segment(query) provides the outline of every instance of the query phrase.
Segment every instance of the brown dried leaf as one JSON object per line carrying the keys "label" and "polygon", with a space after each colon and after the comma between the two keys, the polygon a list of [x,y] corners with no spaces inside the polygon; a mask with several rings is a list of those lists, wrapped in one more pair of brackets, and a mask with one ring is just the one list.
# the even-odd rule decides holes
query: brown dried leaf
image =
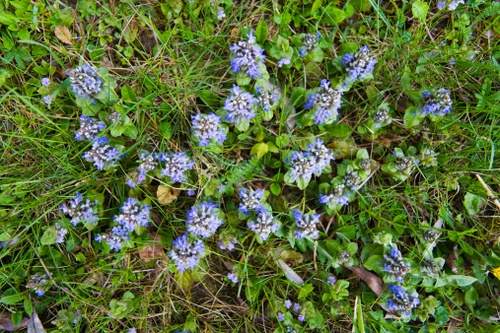
{"label": "brown dried leaf", "polygon": [[166,258],[166,254],[165,253],[162,246],[158,245],[149,245],[144,247],[138,251],[140,258],[146,263],[156,259],[157,258]]}
{"label": "brown dried leaf", "polygon": [[384,290],[384,284],[382,280],[376,275],[364,269],[352,266],[346,267],[353,272],[355,274],[368,285],[373,292],[379,297],[381,296]]}
{"label": "brown dried leaf", "polygon": [[157,190],[157,194],[158,202],[163,205],[168,204],[174,201],[178,196],[180,192],[180,190],[174,189],[168,186],[160,185]]}
{"label": "brown dried leaf", "polygon": [[72,44],[72,37],[71,33],[67,27],[63,26],[57,26],[54,31],[55,34],[58,39],[62,42],[68,44]]}
{"label": "brown dried leaf", "polygon": [[458,273],[458,269],[455,262],[458,258],[457,249],[456,245],[453,249],[453,250],[446,259],[446,263],[447,265],[453,273],[457,274]]}
{"label": "brown dried leaf", "polygon": [[23,318],[20,324],[21,325],[15,326],[13,325],[11,319],[11,313],[7,311],[4,311],[4,312],[0,314],[0,330],[4,330],[10,332],[16,331],[22,328],[27,326],[28,324],[29,319],[27,318]]}

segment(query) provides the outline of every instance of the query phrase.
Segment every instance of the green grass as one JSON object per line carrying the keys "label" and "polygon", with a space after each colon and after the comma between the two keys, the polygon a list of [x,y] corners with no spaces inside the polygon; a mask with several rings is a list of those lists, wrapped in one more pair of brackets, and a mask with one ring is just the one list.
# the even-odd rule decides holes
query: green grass
{"label": "green grass", "polygon": [[[491,1],[471,0],[454,11],[437,11],[436,2],[354,0],[345,2],[201,0],[99,2],[92,0],[53,3],[21,0],[0,4],[1,63],[0,70],[0,329],[35,332],[26,325],[38,316],[46,332],[126,332],[134,326],[138,332],[297,332],[438,332],[445,329],[457,332],[496,332],[499,279],[488,272],[500,266],[499,209],[487,192],[498,198],[500,190],[498,151],[500,146],[500,55],[499,4]],[[223,105],[234,83],[243,79],[230,71],[231,47],[253,29],[265,54],[269,82],[283,91],[270,121],[256,117],[244,132],[224,121],[228,136],[222,146],[199,147],[191,132],[191,115],[214,113],[224,116]],[[333,125],[315,126],[303,106],[309,93],[326,77],[334,88],[346,75],[339,58],[356,50],[366,44],[378,61],[371,78],[355,82],[343,95],[338,120]],[[193,205],[206,200],[219,204],[225,224],[204,242],[206,249],[196,269],[180,274],[169,256],[173,240],[186,232],[186,213]],[[74,139],[82,113],[103,121],[117,110],[129,127],[107,127],[103,133],[126,154],[114,167],[100,171],[82,157],[92,144]],[[172,184],[169,178],[149,173],[148,182],[131,189],[124,182],[136,171],[138,154],[143,148],[151,152],[186,152],[197,165],[187,173],[187,182]],[[93,238],[109,230],[120,207],[129,196],[151,206],[149,226],[131,234],[131,241],[118,253]],[[321,138],[336,155],[330,170],[312,178],[307,186],[286,181],[291,151],[304,151],[315,138]],[[419,294],[420,305],[406,317],[388,311],[389,283],[399,284],[384,271],[383,256],[395,245],[412,269],[400,285]],[[248,218],[238,212],[239,188],[266,189],[266,203],[282,227],[263,242],[246,226]],[[330,193],[335,182],[343,179],[348,167],[358,168],[361,159],[355,155],[363,149],[373,162],[370,172],[363,176],[364,184],[346,206],[334,210],[318,202],[319,194]],[[66,71],[85,63],[99,70],[109,94],[91,104],[73,94]],[[77,191],[98,203],[99,222],[94,230],[72,225],[58,207],[72,199]],[[424,90],[434,91],[449,88],[453,102],[452,112],[442,117],[418,117]],[[319,240],[293,239],[293,210],[320,212]],[[445,264],[433,278],[421,271],[425,249],[422,233],[440,221],[440,237],[431,255]],[[435,165],[417,164],[408,175],[391,171],[391,156],[396,148],[422,161],[425,148],[437,152]],[[388,104],[393,122],[371,133],[366,129],[367,120],[383,102]],[[301,33],[322,33],[318,48],[303,58],[297,57]],[[295,51],[292,63],[279,69],[274,52],[280,53],[278,35]],[[36,296],[31,279],[36,274],[51,274],[43,296]],[[57,222],[69,230],[63,244],[47,236]],[[235,236],[239,241],[233,251],[219,250],[218,239]],[[179,189],[168,204],[158,194],[165,189]],[[300,302],[301,311],[286,310],[284,301]],[[240,281],[235,285],[225,276],[234,270]],[[217,6],[224,8],[227,18],[217,20]],[[300,284],[287,271],[287,266],[305,282]],[[51,85],[43,88],[39,80],[50,76]],[[41,99],[49,93],[53,99],[49,107]],[[242,88],[253,94],[255,80]],[[338,279],[332,287],[326,281],[330,275]],[[187,196],[186,189],[196,190],[195,196]],[[279,312],[286,314],[283,323],[278,320]]]}

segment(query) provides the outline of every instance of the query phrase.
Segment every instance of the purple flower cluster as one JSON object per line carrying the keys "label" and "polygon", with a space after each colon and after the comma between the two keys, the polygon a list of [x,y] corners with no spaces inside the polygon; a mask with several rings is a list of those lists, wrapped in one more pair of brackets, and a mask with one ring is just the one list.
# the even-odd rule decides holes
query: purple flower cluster
{"label": "purple flower cluster", "polygon": [[224,141],[227,137],[226,133],[223,131],[220,125],[221,118],[213,113],[208,114],[197,114],[192,117],[192,127],[191,129],[195,138],[199,141],[199,146],[208,146],[211,141],[215,141],[222,145]]}
{"label": "purple flower cluster", "polygon": [[204,243],[200,240],[188,241],[188,234],[180,236],[173,241],[173,249],[169,253],[170,258],[174,260],[176,266],[179,272],[182,273],[188,269],[192,270],[199,262],[199,258],[205,250]]}
{"label": "purple flower cluster", "polygon": [[100,121],[96,122],[93,118],[83,115],[79,118],[80,127],[75,133],[75,139],[80,141],[81,140],[85,140],[90,141],[94,140],[97,136],[106,126],[106,124]]}
{"label": "purple flower cluster", "polygon": [[464,0],[452,0],[448,5],[446,1],[442,1],[438,2],[437,7],[440,10],[444,9],[447,6],[449,11],[453,11],[457,8],[459,4],[465,4]]}
{"label": "purple flower cluster", "polygon": [[341,61],[341,65],[346,68],[349,78],[350,82],[360,79],[365,79],[367,75],[373,72],[375,64],[378,63],[376,59],[370,55],[370,51],[366,45],[361,47],[357,53],[352,53],[346,54],[342,57]]}
{"label": "purple flower cluster", "polygon": [[308,150],[304,152],[293,152],[290,157],[289,161],[290,167],[290,181],[294,182],[301,178],[309,179],[314,174],[318,177],[329,164],[334,158],[333,153],[324,145],[322,140],[318,139],[313,143],[309,144],[307,148]]}
{"label": "purple flower cluster", "polygon": [[424,91],[423,96],[424,101],[424,105],[421,109],[422,114],[426,115],[428,114],[432,114],[436,116],[442,116],[450,112],[451,112],[452,102],[449,90],[443,88],[439,90],[434,94],[428,91]]}
{"label": "purple flower cluster", "polygon": [[187,213],[187,229],[191,234],[200,236],[204,238],[207,238],[214,234],[219,227],[223,224],[223,221],[218,218],[218,207],[216,204],[209,202],[202,202],[197,205],[193,206]]}
{"label": "purple flower cluster", "polygon": [[63,228],[59,223],[55,223],[55,228],[57,229],[58,235],[57,240],[56,238],[56,243],[63,243],[65,240],[66,235],[68,231],[66,230],[68,229]]}
{"label": "purple flower cluster", "polygon": [[252,211],[258,210],[263,208],[261,201],[262,201],[264,195],[264,191],[265,190],[261,189],[253,191],[246,189],[239,189],[239,197],[241,201],[238,210],[246,215],[247,215]]}
{"label": "purple flower cluster", "polygon": [[264,90],[261,86],[257,86],[257,93],[256,102],[258,106],[267,112],[269,112],[272,106],[278,101],[278,97],[270,92],[266,90]]}
{"label": "purple flower cluster", "polygon": [[109,143],[108,137],[99,137],[93,142],[91,150],[86,152],[83,156],[84,159],[88,161],[93,161],[95,166],[98,170],[102,170],[107,168],[113,165],[120,157],[120,150],[112,147]]}
{"label": "purple flower cluster", "polygon": [[392,298],[388,300],[388,306],[391,311],[395,311],[407,316],[411,315],[411,310],[419,305],[420,301],[416,292],[410,295],[408,295],[407,291],[402,287],[397,285],[389,284],[389,291],[393,293]]}
{"label": "purple flower cluster", "polygon": [[410,265],[404,262],[402,256],[401,252],[394,246],[388,253],[384,255],[384,271],[395,277],[399,283],[403,282],[404,276],[411,270]]}
{"label": "purple flower cluster", "polygon": [[238,276],[233,272],[231,272],[227,274],[228,279],[233,283],[236,284],[239,282]]}
{"label": "purple flower cluster", "polygon": [[102,80],[99,76],[97,72],[88,65],[84,63],[84,65],[77,67],[78,68],[68,70],[67,73],[69,75],[71,87],[73,92],[78,96],[83,98],[87,98],[94,97],[102,90]]}
{"label": "purple flower cluster", "polygon": [[302,57],[309,53],[312,50],[317,46],[317,43],[321,37],[321,33],[318,32],[315,36],[315,34],[305,34],[302,39],[302,47],[299,48],[299,55]]}
{"label": "purple flower cluster", "polygon": [[254,108],[258,100],[251,94],[242,90],[239,86],[233,85],[233,89],[231,91],[231,95],[225,100],[224,108],[227,112],[226,120],[236,124],[236,125],[245,120],[249,120],[253,119],[256,115]]}
{"label": "purple flower cluster", "polygon": [[233,250],[238,241],[236,237],[232,236],[233,237],[225,237],[224,239],[220,239],[218,243],[220,249],[222,250],[226,250],[230,251]]}
{"label": "purple flower cluster", "polygon": [[182,182],[186,181],[185,172],[192,169],[195,164],[185,153],[180,152],[171,154],[163,153],[157,154],[157,157],[163,166],[161,173],[162,176],[166,176],[170,177],[173,183]]}
{"label": "purple flower cluster", "polygon": [[314,115],[314,123],[318,125],[321,124],[330,123],[336,120],[338,115],[338,110],[340,107],[342,100],[341,100],[343,89],[336,90],[330,87],[330,82],[324,78],[320,83],[320,89],[317,93],[311,94],[307,97],[306,103],[303,107],[306,109],[311,109],[315,112]]}
{"label": "purple flower cluster", "polygon": [[150,206],[143,204],[133,198],[128,198],[120,209],[121,213],[114,217],[114,222],[118,224],[118,225],[112,228],[112,230],[104,234],[99,234],[94,238],[98,242],[106,241],[114,251],[119,251],[124,243],[130,239],[129,234],[139,227],[142,226],[146,227],[149,222]]}
{"label": "purple flower cluster", "polygon": [[31,276],[29,281],[26,287],[30,289],[33,289],[35,294],[40,297],[40,296],[44,295],[45,291],[49,289],[50,287],[49,283],[50,281],[51,276],[46,274],[47,273],[35,273],[35,274]]}
{"label": "purple flower cluster", "polygon": [[155,156],[147,151],[143,150],[138,155],[140,161],[141,159],[141,164],[137,167],[138,173],[137,178],[135,182],[131,179],[127,179],[126,183],[129,187],[134,188],[139,184],[143,183],[146,179],[147,172],[155,170],[159,163],[155,160]]}
{"label": "purple flower cluster", "polygon": [[67,204],[62,204],[60,207],[64,214],[69,215],[71,218],[70,223],[74,226],[81,222],[86,223],[93,225],[97,225],[98,216],[93,212],[97,202],[96,200],[92,202],[88,199],[84,201],[81,193],[77,192],[75,194],[75,198],[71,199],[68,206]]}
{"label": "purple flower cluster", "polygon": [[270,212],[264,209],[259,209],[257,215],[254,219],[249,220],[247,226],[248,224],[249,229],[256,233],[263,241],[267,239],[271,233],[275,232],[279,229],[279,225]]}
{"label": "purple flower cluster", "polygon": [[333,193],[326,195],[320,195],[319,200],[320,203],[328,205],[332,209],[336,206],[344,206],[348,205],[349,199],[348,192],[344,184],[339,184],[334,187]]}
{"label": "purple flower cluster", "polygon": [[294,236],[296,238],[306,238],[304,237],[315,239],[319,237],[319,232],[316,227],[319,222],[320,215],[315,213],[311,214],[305,214],[295,209],[293,213],[296,225]]}
{"label": "purple flower cluster", "polygon": [[260,46],[256,44],[256,39],[251,30],[248,35],[248,41],[240,41],[232,45],[230,49],[233,53],[233,58],[230,64],[233,72],[237,73],[241,71],[246,72],[251,78],[255,79],[262,78],[261,74],[258,67],[259,63],[263,63],[265,60],[264,50]]}

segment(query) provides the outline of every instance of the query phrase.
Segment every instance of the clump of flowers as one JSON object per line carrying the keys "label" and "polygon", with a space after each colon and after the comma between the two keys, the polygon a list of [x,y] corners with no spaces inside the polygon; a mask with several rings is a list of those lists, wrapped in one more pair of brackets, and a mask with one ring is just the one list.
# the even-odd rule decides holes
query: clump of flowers
{"label": "clump of flowers", "polygon": [[112,166],[120,157],[120,150],[111,146],[107,137],[100,137],[93,142],[91,150],[86,152],[83,156],[84,159],[90,162],[94,161],[94,164],[98,170],[106,169]]}
{"label": "clump of flowers", "polygon": [[232,71],[236,73],[240,72],[244,72],[254,79],[262,78],[262,75],[259,70],[259,65],[266,61],[265,60],[264,50],[256,43],[256,39],[251,30],[247,35],[248,41],[241,41],[237,42],[230,47],[230,49],[233,53],[233,57],[230,64]]}
{"label": "clump of flowers", "polygon": [[348,205],[349,201],[349,197],[348,192],[344,184],[338,184],[333,187],[333,192],[327,195],[320,194],[319,198],[319,202],[327,205],[331,209],[340,208],[340,207]]}
{"label": "clump of flowers", "polygon": [[186,154],[182,152],[173,153],[172,154],[164,153],[157,154],[157,158],[163,166],[163,168],[161,172],[161,176],[166,176],[170,177],[173,183],[182,182],[186,182],[185,172],[192,169],[195,164]]}
{"label": "clump of flowers", "polygon": [[139,159],[141,162],[137,169],[137,178],[135,182],[131,179],[127,179],[126,183],[129,187],[134,188],[139,184],[143,183],[146,179],[147,172],[152,171],[156,169],[158,165],[154,155],[144,150],[138,154]]}
{"label": "clump of flowers", "polygon": [[59,223],[55,223],[55,227],[57,230],[57,236],[56,243],[63,243],[65,240],[66,234],[68,233],[67,229],[63,228]]}
{"label": "clump of flowers", "polygon": [[105,123],[101,121],[97,122],[91,117],[83,115],[79,118],[80,127],[75,133],[75,140],[85,140],[90,141],[94,140],[99,133],[106,127]]}
{"label": "clump of flowers", "polygon": [[368,75],[372,73],[377,62],[375,58],[371,56],[368,48],[366,45],[361,47],[357,53],[352,53],[346,54],[342,57],[341,61],[341,65],[346,69],[348,76],[348,81],[352,82],[357,80],[361,80],[365,79]]}
{"label": "clump of flowers", "polygon": [[384,271],[396,278],[399,283],[403,282],[404,276],[411,270],[410,265],[404,262],[402,256],[401,252],[394,246],[388,253],[384,255]]}
{"label": "clump of flowers", "polygon": [[270,212],[264,209],[259,209],[257,215],[254,219],[249,220],[247,226],[248,224],[249,229],[256,233],[264,242],[268,238],[270,234],[275,232],[279,229],[279,225]]}
{"label": "clump of flowers", "polygon": [[320,83],[320,88],[318,92],[308,95],[304,109],[311,109],[314,113],[314,122],[316,125],[329,124],[337,120],[338,114],[338,110],[342,102],[341,98],[344,90],[342,89],[336,90],[330,87],[330,82],[324,78]]}
{"label": "clump of flowers", "polygon": [[227,277],[232,283],[237,284],[239,281],[238,276],[233,272],[231,272],[227,274]]}
{"label": "clump of flowers", "polygon": [[424,91],[423,94],[424,105],[421,109],[422,114],[426,115],[431,114],[437,116],[442,116],[450,112],[451,112],[452,102],[451,96],[449,90],[443,88],[439,90],[434,94],[429,91]]}
{"label": "clump of flowers", "polygon": [[95,240],[100,243],[104,241],[110,246],[111,250],[118,251],[121,249],[124,243],[130,240],[129,231],[125,228],[121,226],[115,226],[109,231],[103,234],[96,235]]}
{"label": "clump of flowers", "polygon": [[419,161],[412,155],[416,153],[416,149],[414,147],[410,147],[407,152],[408,156],[407,157],[401,148],[395,148],[393,154],[387,157],[387,162],[382,166],[382,170],[390,174],[395,179],[399,181],[403,181],[407,179],[411,174],[415,167],[419,162]]}
{"label": "clump of flowers", "polygon": [[353,191],[356,191],[361,182],[361,178],[356,170],[348,169],[343,179],[343,184],[348,188]]}
{"label": "clump of flowers", "polygon": [[188,234],[184,234],[186,235],[180,236],[173,241],[173,249],[169,253],[170,258],[174,260],[176,266],[179,272],[182,273],[187,270],[192,270],[199,262],[199,258],[205,250],[204,244],[201,240],[189,241],[188,238]]}
{"label": "clump of flowers", "polygon": [[238,242],[237,238],[233,236],[231,237],[232,236],[228,237],[221,237],[219,240],[218,244],[220,249],[222,250],[226,250],[230,251],[233,250]]}
{"label": "clump of flowers", "polygon": [[453,11],[457,8],[459,4],[465,4],[464,0],[453,0],[447,4],[447,1],[442,1],[438,2],[437,7],[440,10],[445,9],[443,8],[447,7],[449,11]]}
{"label": "clump of flowers", "polygon": [[188,232],[202,237],[207,238],[214,234],[219,227],[223,224],[223,221],[219,219],[218,214],[218,207],[215,203],[207,202],[202,202],[197,205],[191,207],[191,208],[187,213],[187,220],[186,220]]}
{"label": "clump of flowers", "polygon": [[196,114],[191,117],[192,121],[192,127],[191,129],[195,138],[199,141],[199,146],[208,146],[211,141],[216,142],[221,146],[227,137],[226,133],[222,130],[221,125],[221,118],[213,113],[208,114]]}
{"label": "clump of flowers", "polygon": [[278,97],[270,92],[264,89],[260,86],[259,86],[255,89],[257,89],[257,94],[256,101],[257,105],[265,111],[270,112],[272,106],[278,101]]}
{"label": "clump of flowers", "polygon": [[125,202],[120,209],[121,214],[114,217],[114,222],[118,223],[126,232],[130,232],[134,231],[138,227],[142,226],[146,227],[149,222],[149,216],[151,207],[140,202],[133,198],[128,198]]}
{"label": "clump of flowers", "polygon": [[320,215],[315,213],[309,214],[304,214],[298,210],[294,210],[293,214],[296,224],[294,236],[296,238],[303,238],[307,237],[310,238],[315,239],[319,237],[319,232],[316,226],[320,223],[319,219]]}
{"label": "clump of flowers", "polygon": [[87,64],[85,64],[76,68],[68,70],[67,73],[69,75],[71,87],[73,92],[78,96],[84,98],[88,98],[95,97],[102,89],[102,80],[99,76],[98,73]]}
{"label": "clump of flowers", "polygon": [[302,57],[309,53],[312,50],[316,47],[318,42],[321,37],[321,33],[318,32],[317,34],[304,34],[303,38],[302,39],[302,45],[299,49],[299,55]]}
{"label": "clump of flowers", "polygon": [[71,218],[70,223],[74,226],[81,222],[85,224],[95,225],[97,224],[98,216],[93,212],[97,204],[97,200],[91,201],[88,199],[83,200],[82,194],[76,191],[75,198],[70,200],[69,205],[63,203],[60,207],[64,214],[69,215]]}
{"label": "clump of flowers", "polygon": [[51,276],[46,274],[47,273],[34,273],[36,274],[32,275],[26,287],[33,290],[36,295],[40,297],[41,296],[50,288],[49,284]]}
{"label": "clump of flowers", "polygon": [[239,197],[241,201],[238,210],[244,214],[247,215],[252,211],[262,208],[262,201],[264,197],[264,190],[260,189],[255,191],[253,191],[246,189],[239,189]]}
{"label": "clump of flowers", "polygon": [[306,152],[292,152],[288,161],[290,167],[289,171],[285,174],[285,182],[290,183],[298,182],[297,183],[300,189],[306,188],[313,174],[318,176],[330,166],[330,162],[335,159],[332,152],[323,144],[322,140],[318,139],[316,141],[308,145]]}
{"label": "clump of flowers", "polygon": [[231,122],[237,125],[243,121],[252,119],[256,116],[254,108],[255,104],[256,106],[257,101],[253,95],[249,93],[244,91],[236,85],[234,85],[231,91],[231,95],[225,100],[224,108],[227,112],[226,120]]}
{"label": "clump of flowers", "polygon": [[397,285],[389,284],[389,291],[393,293],[392,298],[388,300],[388,306],[390,310],[400,313],[407,316],[411,315],[411,310],[419,305],[420,301],[416,292],[410,295],[408,295],[407,291],[402,287]]}

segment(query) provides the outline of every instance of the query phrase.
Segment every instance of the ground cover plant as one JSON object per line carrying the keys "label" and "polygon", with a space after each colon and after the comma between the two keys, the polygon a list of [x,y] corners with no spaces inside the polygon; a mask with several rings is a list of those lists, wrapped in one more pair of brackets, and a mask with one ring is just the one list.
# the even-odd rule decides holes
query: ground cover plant
{"label": "ground cover plant", "polygon": [[0,73],[1,104],[0,225],[0,329],[7,331],[48,332],[489,332],[498,331],[500,274],[499,187],[497,148],[500,144],[500,3],[482,0],[430,1],[323,0],[267,1],[205,0],[141,1],[38,1],[17,0],[0,3],[1,62]]}

